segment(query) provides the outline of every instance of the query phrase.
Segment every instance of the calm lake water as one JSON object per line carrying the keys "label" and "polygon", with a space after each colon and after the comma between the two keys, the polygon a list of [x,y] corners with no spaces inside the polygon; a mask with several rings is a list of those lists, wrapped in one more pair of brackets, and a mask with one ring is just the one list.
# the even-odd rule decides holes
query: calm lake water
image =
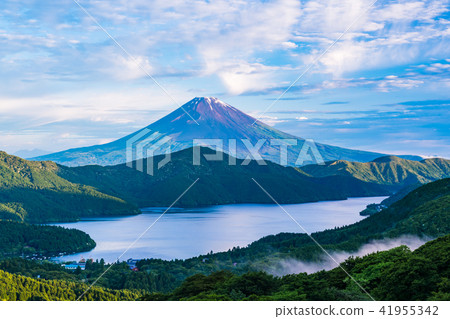
{"label": "calm lake water", "polygon": [[[119,259],[124,260],[131,258],[140,258],[184,259],[213,251],[216,252],[225,251],[235,246],[244,246],[264,236],[284,232],[303,232],[287,214],[276,205],[241,204],[208,207],[197,209],[187,209],[173,208],[154,224],[126,254]],[[92,218],[73,223],[56,224],[63,227],[79,229],[89,234],[97,242],[97,247],[92,251],[63,257],[59,260],[69,261],[83,258],[104,259],[108,262],[113,262],[164,212],[165,208],[145,208],[142,215],[121,217]],[[386,197],[367,197],[363,198],[353,198],[341,201],[332,201],[287,205],[282,206],[309,232],[313,232],[354,223],[364,218],[358,214],[370,203],[379,203]]]}

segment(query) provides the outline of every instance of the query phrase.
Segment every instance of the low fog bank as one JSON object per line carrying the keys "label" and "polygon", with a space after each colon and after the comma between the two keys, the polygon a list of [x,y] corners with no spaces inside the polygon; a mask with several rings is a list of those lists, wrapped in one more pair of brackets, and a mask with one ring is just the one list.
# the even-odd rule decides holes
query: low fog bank
{"label": "low fog bank", "polygon": [[276,276],[283,276],[289,274],[308,273],[308,274],[320,271],[321,270],[330,270],[337,267],[336,260],[339,263],[343,262],[351,256],[360,257],[379,251],[385,251],[402,245],[406,245],[412,250],[416,249],[431,239],[432,238],[423,238],[416,236],[408,235],[404,235],[398,238],[390,239],[374,240],[360,247],[358,251],[352,253],[343,251],[337,252],[329,252],[334,259],[334,261],[328,256],[324,254],[321,262],[303,262],[299,260],[291,259],[283,260],[270,268],[265,270],[266,272]]}

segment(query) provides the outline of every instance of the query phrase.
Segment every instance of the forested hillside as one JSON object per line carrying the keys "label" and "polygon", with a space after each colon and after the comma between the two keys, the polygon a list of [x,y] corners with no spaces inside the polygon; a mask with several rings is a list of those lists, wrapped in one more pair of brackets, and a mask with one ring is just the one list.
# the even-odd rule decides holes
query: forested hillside
{"label": "forested hillside", "polygon": [[[355,251],[363,244],[373,239],[390,238],[406,234],[429,237],[436,237],[450,234],[450,179],[447,178],[421,186],[387,208],[361,221],[351,225],[311,234],[315,239],[325,247],[331,250]],[[253,243],[247,247],[235,252],[236,260],[260,259],[264,256],[289,256],[304,260],[317,258],[322,252],[311,240],[307,235],[287,233],[268,236]]]}
{"label": "forested hillside", "polygon": [[121,199],[100,192],[92,187],[69,182],[57,175],[59,168],[54,162],[32,162],[0,152],[0,219],[33,222],[38,223],[56,221],[74,221],[84,216],[128,214],[138,213],[137,208]]}
{"label": "forested hillside", "polygon": [[[7,301],[70,301],[77,300],[88,287],[87,285],[68,281],[59,281],[53,280],[49,281],[36,279],[8,273],[0,270],[0,300]],[[88,300],[105,301],[134,300],[138,298],[140,294],[124,290],[118,291],[97,287],[93,287],[80,299],[84,301]]]}
{"label": "forested hillside", "polygon": [[[213,150],[206,148],[200,149],[202,159],[199,165],[193,165],[193,148],[171,154],[171,161],[160,169],[153,172],[153,176],[145,174],[123,165],[103,167],[99,166],[89,166],[69,168],[61,167],[58,175],[75,183],[90,185],[105,193],[122,198],[141,207],[148,206],[167,206],[192,183],[199,177],[197,184],[177,202],[177,206],[192,206],[243,203],[273,203],[267,195],[260,192],[259,188],[252,179],[256,180],[281,203],[299,203],[326,200],[344,199],[348,197],[386,195],[391,193],[391,187],[362,181],[350,176],[311,177],[291,167],[285,167],[269,162],[264,165],[259,165],[255,160],[251,161],[246,165],[242,165],[243,160],[231,158],[228,154],[223,154],[223,159],[219,161],[205,161],[203,154],[214,154]],[[162,160],[162,156],[157,156],[153,162],[157,163]],[[143,161],[143,167],[147,167],[147,161]]]}
{"label": "forested hillside", "polygon": [[[85,216],[102,215],[133,214],[139,212],[137,207],[154,206],[169,206],[190,185],[198,178],[196,185],[177,202],[177,206],[191,207],[209,205],[243,203],[273,203],[271,199],[258,188],[253,179],[257,180],[279,203],[297,203],[344,199],[350,197],[388,195],[407,185],[432,181],[450,174],[450,166],[447,160],[431,159],[420,162],[405,160],[395,157],[384,157],[368,163],[353,163],[341,161],[320,165],[307,166],[302,168],[285,167],[269,162],[261,166],[254,160],[242,165],[244,161],[224,154],[221,161],[206,161],[202,155],[214,153],[211,149],[201,148],[200,165],[193,165],[193,148],[172,153],[170,162],[150,175],[124,165],[103,167],[99,166],[69,167],[60,166],[51,162],[31,162],[0,152],[0,219],[23,220],[30,222],[73,221]],[[157,164],[163,156],[158,156],[153,159]],[[143,160],[143,167],[147,167],[147,160]]]}
{"label": "forested hillside", "polygon": [[440,179],[450,177],[450,161],[445,159],[439,158],[426,159],[421,161],[406,160],[395,156],[384,156],[367,163],[353,162],[349,162],[343,160],[328,162],[324,165],[308,165],[297,169],[315,177],[340,176],[350,176],[366,182],[394,186],[394,188],[399,189],[407,185],[420,183],[422,184],[434,181]]}
{"label": "forested hillside", "polygon": [[51,226],[31,225],[20,222],[0,221],[0,258],[19,256],[30,257],[34,255],[47,257],[54,256],[61,254],[69,254],[92,250],[96,245],[89,235],[81,231],[73,229],[68,229],[61,227]]}
{"label": "forested hillside", "polygon": [[[276,277],[260,271],[247,271],[240,274],[228,270],[215,272],[208,275],[199,273],[189,277],[178,286],[165,290],[149,286],[149,272],[145,270],[134,272],[129,269],[126,264],[119,264],[111,268],[112,275],[109,285],[122,286],[121,290],[108,289],[98,286],[106,286],[103,277],[81,300],[260,300],[328,300],[335,301],[358,300],[396,300],[450,300],[448,285],[450,281],[450,236],[445,236],[429,242],[412,252],[405,245],[387,251],[372,253],[363,257],[349,258],[340,265],[372,296],[367,295],[341,268],[337,267],[329,271],[321,271],[310,274],[303,273]],[[85,275],[62,270],[58,265],[16,259],[0,262],[0,268],[9,271],[15,271],[27,276],[13,274],[0,270],[0,300],[74,300],[84,292],[88,285],[78,283]],[[87,268],[103,273],[105,266],[100,263],[90,263]],[[177,272],[167,269],[175,277]],[[42,279],[31,279],[38,275]],[[170,280],[166,286],[170,286]]]}
{"label": "forested hillside", "polygon": [[329,271],[323,271],[308,275],[304,273],[277,278],[262,272],[251,272],[241,275],[236,275],[230,272],[223,271],[214,273],[208,276],[200,274],[190,277],[178,288],[169,294],[152,294],[144,296],[141,300],[283,300],[323,300],[332,301],[355,300],[402,300],[412,301],[419,300],[450,300],[449,284],[450,280],[450,236],[445,236],[433,241],[429,242],[413,252],[404,246],[381,252],[373,253],[361,258],[350,258],[341,265],[370,295],[366,294],[340,267]]}

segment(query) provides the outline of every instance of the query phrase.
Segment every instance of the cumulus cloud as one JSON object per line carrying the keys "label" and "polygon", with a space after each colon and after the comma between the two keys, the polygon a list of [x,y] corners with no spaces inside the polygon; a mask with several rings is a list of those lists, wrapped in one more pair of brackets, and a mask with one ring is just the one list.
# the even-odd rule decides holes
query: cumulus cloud
{"label": "cumulus cloud", "polygon": [[[325,55],[320,61],[321,67],[316,71],[329,73],[336,76],[340,76],[344,73],[395,65],[411,62],[422,54],[429,41],[441,41],[442,37],[448,37],[448,28],[436,18],[448,11],[448,2],[440,0],[420,1],[403,1],[392,3],[376,3],[374,7],[370,8],[371,0],[354,0],[338,1],[318,0],[306,2],[304,10],[305,14],[300,24],[303,34],[299,34],[305,40],[310,33],[320,31],[318,36],[310,37],[310,41],[320,45],[322,49],[318,49],[311,54],[303,57],[304,61],[309,61],[323,50],[347,28],[354,21],[354,25],[338,44]],[[442,57],[449,53],[441,52]]]}

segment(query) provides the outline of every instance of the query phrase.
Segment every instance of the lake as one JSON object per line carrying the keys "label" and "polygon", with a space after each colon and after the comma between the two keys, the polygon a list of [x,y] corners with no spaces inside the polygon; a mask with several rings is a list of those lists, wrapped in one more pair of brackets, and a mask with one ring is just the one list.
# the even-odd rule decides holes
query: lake
{"label": "lake", "polygon": [[[159,258],[167,260],[176,259],[184,259],[213,251],[216,252],[225,251],[236,246],[242,247],[264,236],[284,232],[292,232],[301,233],[302,231],[282,209],[276,205],[258,204],[241,204],[237,205],[227,205],[190,209],[173,208],[160,219],[140,239],[120,260],[125,260],[129,258]],[[93,251],[57,258],[62,261],[77,260],[83,258],[103,259],[107,262],[113,262],[164,212],[165,208],[153,208],[142,209],[143,214],[134,216],[108,217],[84,219],[75,223],[54,224],[62,227],[79,229],[89,234],[97,242],[97,247]],[[286,205],[282,205],[309,233],[355,223],[364,218],[358,214],[370,203],[380,203],[385,197],[365,197],[363,198],[351,198],[347,200]]]}

